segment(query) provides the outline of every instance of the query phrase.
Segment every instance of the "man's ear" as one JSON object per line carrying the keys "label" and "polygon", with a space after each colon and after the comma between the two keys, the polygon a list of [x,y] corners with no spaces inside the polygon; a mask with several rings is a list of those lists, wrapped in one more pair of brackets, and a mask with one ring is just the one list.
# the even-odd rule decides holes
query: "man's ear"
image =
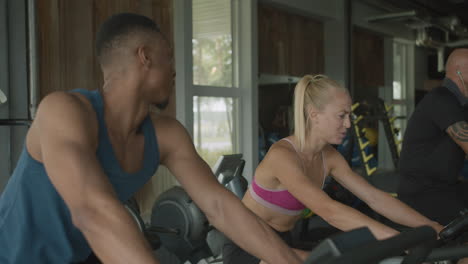
{"label": "man's ear", "polygon": [[149,49],[145,46],[139,46],[137,50],[137,56],[140,63],[146,67],[148,67],[148,69],[151,65],[151,60],[149,52]]}

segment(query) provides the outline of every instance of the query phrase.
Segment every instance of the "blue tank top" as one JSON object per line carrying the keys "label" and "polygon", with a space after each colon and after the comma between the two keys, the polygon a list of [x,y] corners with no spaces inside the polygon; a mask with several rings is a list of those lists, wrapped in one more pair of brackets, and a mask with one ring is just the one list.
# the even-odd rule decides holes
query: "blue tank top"
{"label": "blue tank top", "polygon": [[[85,260],[92,251],[81,232],[73,225],[68,208],[51,183],[42,164],[32,158],[24,146],[22,152],[13,173],[0,197],[0,263],[28,263],[41,263],[54,264],[73,263]],[[103,102],[99,91],[73,90],[84,95],[90,100],[95,110],[99,124],[99,142],[97,152],[97,158],[113,186],[120,201],[125,202],[141,187],[146,183],[155,172],[159,164],[159,152],[153,125],[149,115],[142,124],[140,130],[144,135],[144,158],[143,167],[136,173],[127,173],[122,170],[114,153],[108,135],[103,116]]]}

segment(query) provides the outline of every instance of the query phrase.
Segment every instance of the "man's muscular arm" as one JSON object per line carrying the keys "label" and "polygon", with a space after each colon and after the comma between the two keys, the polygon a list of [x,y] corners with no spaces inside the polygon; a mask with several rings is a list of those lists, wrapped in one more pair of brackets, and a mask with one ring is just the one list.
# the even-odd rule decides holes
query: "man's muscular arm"
{"label": "man's muscular arm", "polygon": [[161,161],[175,176],[190,196],[205,214],[210,222],[242,248],[270,264],[279,263],[286,263],[293,264],[302,262],[299,258],[272,230],[267,224],[246,208],[238,198],[217,182],[209,167],[196,152],[191,139],[184,127],[176,119],[166,118],[160,118],[154,122],[160,150]]}

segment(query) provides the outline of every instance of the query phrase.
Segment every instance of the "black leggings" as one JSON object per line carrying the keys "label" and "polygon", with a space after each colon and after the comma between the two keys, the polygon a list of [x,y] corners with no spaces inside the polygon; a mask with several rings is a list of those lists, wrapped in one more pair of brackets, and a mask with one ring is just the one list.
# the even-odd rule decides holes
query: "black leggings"
{"label": "black leggings", "polygon": [[[245,264],[258,264],[261,260],[250,254],[232,242],[232,241],[228,240],[223,247],[223,264],[238,264],[240,263]],[[292,246],[292,237],[290,231],[283,232],[279,232],[275,230],[282,240],[286,242],[290,246]]]}

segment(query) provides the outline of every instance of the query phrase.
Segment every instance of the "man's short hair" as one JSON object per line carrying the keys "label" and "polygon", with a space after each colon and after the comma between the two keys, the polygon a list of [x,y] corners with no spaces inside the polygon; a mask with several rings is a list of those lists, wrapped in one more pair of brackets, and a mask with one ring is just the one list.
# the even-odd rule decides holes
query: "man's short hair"
{"label": "man's short hair", "polygon": [[102,59],[110,50],[120,47],[127,36],[136,32],[149,33],[160,33],[160,27],[151,19],[142,15],[130,13],[119,13],[121,14],[116,14],[107,19],[101,26],[96,37],[96,53],[99,59]]}

